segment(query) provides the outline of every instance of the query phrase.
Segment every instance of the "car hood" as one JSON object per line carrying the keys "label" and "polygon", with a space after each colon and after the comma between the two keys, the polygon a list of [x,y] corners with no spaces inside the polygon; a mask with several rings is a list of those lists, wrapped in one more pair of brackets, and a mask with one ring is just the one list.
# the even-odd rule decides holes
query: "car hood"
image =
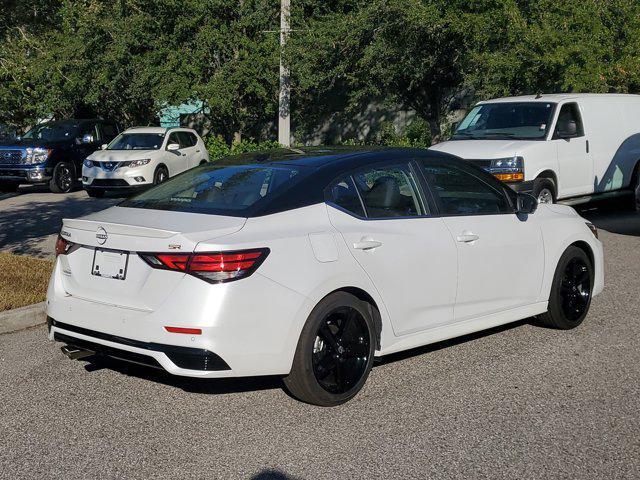
{"label": "car hood", "polygon": [[431,150],[438,151],[455,155],[464,159],[490,159],[510,157],[517,155],[521,155],[528,150],[532,148],[536,148],[540,143],[540,141],[518,140],[455,140],[453,141],[447,141],[431,146]]}
{"label": "car hood", "polygon": [[161,151],[159,150],[99,150],[86,157],[90,160],[101,162],[119,162],[143,159],[152,158],[156,157]]}
{"label": "car hood", "polygon": [[14,139],[12,140],[0,142],[0,149],[15,149],[38,148],[46,148],[53,149],[63,147],[68,147],[73,144],[74,140],[52,141],[25,139],[18,140]]}

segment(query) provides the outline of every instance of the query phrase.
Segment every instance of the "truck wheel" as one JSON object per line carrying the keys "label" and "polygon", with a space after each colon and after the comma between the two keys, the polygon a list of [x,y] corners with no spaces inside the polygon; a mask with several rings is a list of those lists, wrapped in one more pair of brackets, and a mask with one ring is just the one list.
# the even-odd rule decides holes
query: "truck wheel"
{"label": "truck wheel", "polygon": [[19,183],[7,181],[0,181],[0,192],[14,192],[18,191]]}
{"label": "truck wheel", "polygon": [[532,193],[533,196],[535,196],[540,204],[550,204],[555,203],[556,198],[556,194],[555,185],[552,179],[545,178],[537,178],[534,182]]}
{"label": "truck wheel", "polygon": [[75,167],[70,162],[62,161],[57,164],[54,168],[52,178],[49,183],[50,190],[54,193],[69,193],[73,188],[76,177],[75,176]]}

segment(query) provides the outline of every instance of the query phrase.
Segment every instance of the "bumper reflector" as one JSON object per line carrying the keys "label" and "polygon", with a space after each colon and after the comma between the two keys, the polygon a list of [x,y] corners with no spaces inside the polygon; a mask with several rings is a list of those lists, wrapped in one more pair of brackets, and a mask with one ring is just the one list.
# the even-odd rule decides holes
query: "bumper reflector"
{"label": "bumper reflector", "polygon": [[202,330],[198,328],[188,328],[178,327],[164,326],[165,330],[170,333],[188,334],[193,335],[200,335],[202,334]]}

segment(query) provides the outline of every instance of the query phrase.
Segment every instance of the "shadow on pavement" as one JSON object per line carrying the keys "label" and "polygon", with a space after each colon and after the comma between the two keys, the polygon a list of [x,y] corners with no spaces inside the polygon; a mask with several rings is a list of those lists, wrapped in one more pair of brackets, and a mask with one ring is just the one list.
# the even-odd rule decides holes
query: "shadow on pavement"
{"label": "shadow on pavement", "polygon": [[251,477],[251,480],[293,480],[297,477],[293,477],[286,474],[277,470],[270,469],[264,470],[255,475]]}
{"label": "shadow on pavement", "polygon": [[599,204],[588,205],[578,209],[580,215],[592,222],[598,228],[609,232],[623,235],[640,236],[640,213],[631,211],[628,209],[621,208],[618,202],[611,202],[607,203],[603,202]]}

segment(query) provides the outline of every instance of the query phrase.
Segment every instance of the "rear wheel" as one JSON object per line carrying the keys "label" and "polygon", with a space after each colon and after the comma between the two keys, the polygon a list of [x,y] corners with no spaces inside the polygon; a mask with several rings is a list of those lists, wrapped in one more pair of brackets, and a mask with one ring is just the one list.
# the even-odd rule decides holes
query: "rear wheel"
{"label": "rear wheel", "polygon": [[0,181],[0,192],[15,192],[18,190],[19,184],[20,183],[8,181]]}
{"label": "rear wheel", "polygon": [[164,182],[165,181],[169,178],[168,170],[164,166],[160,166],[156,168],[154,175],[154,180],[152,184],[157,185]]}
{"label": "rear wheel", "polygon": [[344,292],[337,292],[324,298],[312,311],[301,333],[290,374],[284,378],[284,383],[293,396],[305,402],[321,406],[334,406],[344,403],[354,397],[362,388],[371,370],[374,356],[375,342],[374,325],[368,305],[351,294]]}
{"label": "rear wheel", "polygon": [[555,185],[552,179],[545,178],[539,178],[534,181],[532,195],[535,196],[540,204],[550,204],[555,203],[556,195]]}
{"label": "rear wheel", "polygon": [[572,329],[581,324],[588,312],[591,302],[594,277],[593,267],[586,253],[578,247],[572,246],[567,249],[559,260],[553,280],[549,302],[548,311],[539,317],[540,322],[547,326],[560,329]]}
{"label": "rear wheel", "polygon": [[50,190],[54,193],[69,193],[73,188],[74,183],[76,179],[74,166],[70,162],[62,161],[55,165],[53,172],[52,177],[49,183]]}

